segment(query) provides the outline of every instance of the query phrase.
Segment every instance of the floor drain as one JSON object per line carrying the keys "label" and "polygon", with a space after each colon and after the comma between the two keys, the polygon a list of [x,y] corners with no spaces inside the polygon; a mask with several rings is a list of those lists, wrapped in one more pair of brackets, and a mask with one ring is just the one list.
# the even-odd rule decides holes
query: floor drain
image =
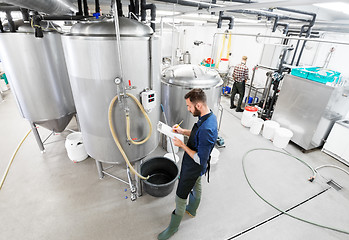
{"label": "floor drain", "polygon": [[338,191],[342,189],[342,186],[341,186],[333,180],[331,180],[327,182],[328,185],[332,187],[336,190]]}

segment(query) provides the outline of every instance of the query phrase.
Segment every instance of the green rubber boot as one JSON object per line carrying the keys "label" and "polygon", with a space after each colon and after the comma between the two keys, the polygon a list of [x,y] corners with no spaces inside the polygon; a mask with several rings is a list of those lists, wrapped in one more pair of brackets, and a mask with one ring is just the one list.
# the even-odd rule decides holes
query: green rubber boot
{"label": "green rubber boot", "polygon": [[190,192],[189,199],[189,203],[186,207],[186,213],[188,213],[191,217],[195,217],[196,216],[196,212],[200,203],[201,198],[195,198],[193,194],[191,193]]}
{"label": "green rubber boot", "polygon": [[158,235],[158,240],[166,240],[168,239],[175,234],[178,230],[178,228],[182,219],[183,216],[177,215],[176,216],[175,211],[173,211],[171,217],[171,221],[168,227],[162,232]]}

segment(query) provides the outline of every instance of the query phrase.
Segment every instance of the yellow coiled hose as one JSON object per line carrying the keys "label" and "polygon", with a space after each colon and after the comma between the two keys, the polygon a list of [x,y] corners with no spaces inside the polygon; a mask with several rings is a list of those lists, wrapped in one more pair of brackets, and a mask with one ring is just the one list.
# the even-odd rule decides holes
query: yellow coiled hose
{"label": "yellow coiled hose", "polygon": [[[149,176],[145,177],[138,173],[133,167],[129,161],[127,156],[120,143],[115,132],[115,130],[113,124],[112,114],[113,108],[115,102],[118,98],[118,96],[115,96],[110,103],[109,107],[108,116],[109,125],[113,138],[123,157],[125,161],[129,167],[132,172],[140,178],[144,180],[150,179],[149,178]],[[126,130],[127,138],[132,144],[139,145],[144,143],[149,140],[150,137],[152,132],[152,124],[147,114],[141,104],[136,97],[131,94],[126,93],[126,95],[132,98],[136,103],[142,112],[146,119],[148,123],[149,127],[149,132],[147,136],[144,140],[137,142],[132,140],[130,136],[130,118],[127,114],[126,119]]]}

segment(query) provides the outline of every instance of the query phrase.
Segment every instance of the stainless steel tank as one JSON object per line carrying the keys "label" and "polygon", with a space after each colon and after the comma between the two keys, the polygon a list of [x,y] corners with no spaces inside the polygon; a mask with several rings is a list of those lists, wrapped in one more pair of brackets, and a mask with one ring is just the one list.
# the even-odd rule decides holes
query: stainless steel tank
{"label": "stainless steel tank", "polygon": [[[109,129],[108,120],[108,108],[111,101],[117,94],[117,86],[114,79],[121,76],[114,20],[108,19],[102,19],[77,23],[71,28],[71,32],[63,37],[63,44],[74,97],[85,147],[89,155],[98,162],[117,163],[124,163],[124,159],[115,144]],[[130,84],[137,88],[126,91],[140,99],[140,93],[146,89],[156,90],[156,107],[148,115],[151,120],[153,127],[151,138],[145,144],[139,145],[127,144],[125,113],[123,106],[119,101],[115,104],[114,123],[116,133],[125,152],[131,162],[139,160],[146,156],[158,146],[158,134],[155,126],[160,117],[160,46],[159,39],[153,35],[151,28],[136,21],[125,18],[119,18],[121,45],[121,59],[124,78],[123,80],[127,87]],[[126,102],[130,110],[131,126],[131,137],[141,140],[147,137],[149,127],[143,115],[133,100],[127,97]]]}
{"label": "stainless steel tank", "polygon": [[193,125],[197,120],[187,109],[186,103],[184,97],[186,93],[195,88],[202,88],[207,96],[207,104],[216,116],[218,117],[221,93],[223,82],[217,71],[209,68],[193,65],[186,64],[184,65],[178,65],[167,68],[163,71],[161,84],[162,86],[162,102],[167,119],[171,126],[182,121],[181,127],[188,129],[191,129]]}
{"label": "stainless steel tank", "polygon": [[72,94],[63,51],[61,39],[61,34],[53,30],[44,31],[44,38],[34,38],[34,29],[28,24],[21,25],[17,32],[6,32],[0,33],[0,55],[4,65],[4,69],[8,78],[13,92],[16,98],[22,116],[32,123],[41,125],[50,130],[57,132],[63,131],[75,113],[75,107]]}

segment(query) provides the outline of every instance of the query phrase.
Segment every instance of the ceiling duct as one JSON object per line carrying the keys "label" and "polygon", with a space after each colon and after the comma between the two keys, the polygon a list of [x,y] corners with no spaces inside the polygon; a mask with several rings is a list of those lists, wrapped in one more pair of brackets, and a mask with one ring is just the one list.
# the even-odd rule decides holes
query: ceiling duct
{"label": "ceiling duct", "polygon": [[31,1],[25,0],[0,0],[0,2],[2,2],[29,9],[48,14],[59,15],[72,15],[73,13],[78,12],[78,11],[77,7],[68,0],[29,0]]}

